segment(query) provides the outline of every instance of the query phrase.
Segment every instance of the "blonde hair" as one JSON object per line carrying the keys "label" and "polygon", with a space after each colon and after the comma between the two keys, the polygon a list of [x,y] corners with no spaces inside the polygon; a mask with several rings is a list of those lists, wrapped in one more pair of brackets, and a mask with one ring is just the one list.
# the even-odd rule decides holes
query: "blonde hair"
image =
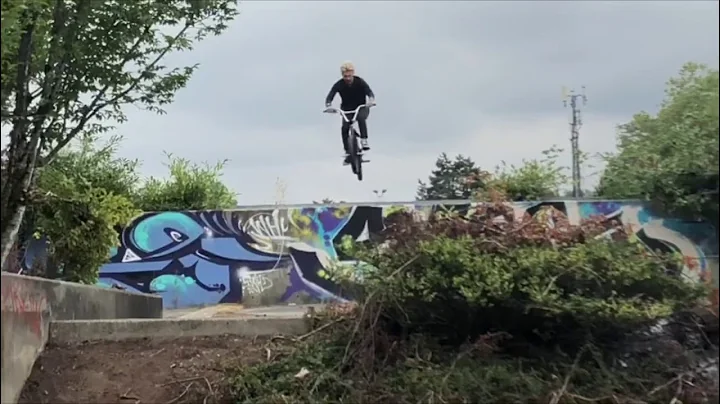
{"label": "blonde hair", "polygon": [[344,73],[348,71],[354,71],[355,69],[353,63],[348,61],[349,62],[344,62],[340,67],[341,73]]}

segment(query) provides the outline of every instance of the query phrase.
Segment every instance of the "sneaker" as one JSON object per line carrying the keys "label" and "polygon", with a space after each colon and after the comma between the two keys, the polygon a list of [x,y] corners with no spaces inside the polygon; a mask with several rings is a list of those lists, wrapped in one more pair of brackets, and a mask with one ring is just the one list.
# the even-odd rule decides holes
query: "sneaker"
{"label": "sneaker", "polygon": [[361,138],[360,140],[361,146],[363,150],[369,150],[370,148],[369,144],[367,139],[363,139]]}

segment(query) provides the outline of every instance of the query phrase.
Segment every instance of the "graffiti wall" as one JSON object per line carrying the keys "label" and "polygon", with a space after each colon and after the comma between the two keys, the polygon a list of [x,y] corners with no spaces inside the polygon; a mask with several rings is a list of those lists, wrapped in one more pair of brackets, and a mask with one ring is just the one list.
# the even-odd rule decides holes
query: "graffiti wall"
{"label": "graffiti wall", "polygon": [[[411,209],[422,215],[440,209],[450,209],[462,212],[472,208],[472,203],[436,204],[410,204],[292,207],[257,210],[170,212],[148,213],[138,217],[124,229],[121,235],[121,247],[112,252],[111,262],[100,268],[100,285],[162,295],[166,309],[226,303],[254,305],[317,301],[344,301],[349,298],[324,273],[332,263],[347,262],[349,257],[340,257],[335,247],[345,235],[360,241],[383,229],[385,216],[400,208]],[[718,281],[711,273],[717,270],[717,242],[714,228],[707,224],[655,217],[639,203],[604,201],[558,201],[554,202],[527,202],[514,205],[516,215],[535,214],[544,209],[551,208],[576,223],[583,218],[599,215],[624,222],[650,249],[681,252],[687,259],[686,276],[695,281]]]}

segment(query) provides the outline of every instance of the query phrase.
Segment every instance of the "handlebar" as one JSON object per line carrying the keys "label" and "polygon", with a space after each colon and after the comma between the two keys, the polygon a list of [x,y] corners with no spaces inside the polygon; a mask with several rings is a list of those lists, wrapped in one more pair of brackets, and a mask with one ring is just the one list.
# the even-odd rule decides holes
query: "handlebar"
{"label": "handlebar", "polygon": [[363,104],[359,106],[353,111],[344,111],[340,109],[332,107],[328,108],[323,111],[325,113],[340,113],[344,120],[348,122],[350,122],[348,118],[347,119],[347,114],[351,114],[350,113],[354,114],[353,116],[354,120],[356,119],[357,115],[361,108],[367,107],[368,109],[377,105],[373,103],[371,104]]}

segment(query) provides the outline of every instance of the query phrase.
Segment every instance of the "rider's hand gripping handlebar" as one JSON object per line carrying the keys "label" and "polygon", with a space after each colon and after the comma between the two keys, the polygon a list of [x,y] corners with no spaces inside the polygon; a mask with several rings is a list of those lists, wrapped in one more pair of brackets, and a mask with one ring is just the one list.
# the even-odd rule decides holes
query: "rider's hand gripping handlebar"
{"label": "rider's hand gripping handlebar", "polygon": [[359,106],[353,111],[344,111],[337,108],[331,107],[326,108],[323,112],[326,113],[340,113],[345,120],[348,121],[347,114],[353,114],[354,120],[356,119],[357,115],[361,108],[367,107],[368,109],[377,105],[374,102],[370,104],[363,104]]}

